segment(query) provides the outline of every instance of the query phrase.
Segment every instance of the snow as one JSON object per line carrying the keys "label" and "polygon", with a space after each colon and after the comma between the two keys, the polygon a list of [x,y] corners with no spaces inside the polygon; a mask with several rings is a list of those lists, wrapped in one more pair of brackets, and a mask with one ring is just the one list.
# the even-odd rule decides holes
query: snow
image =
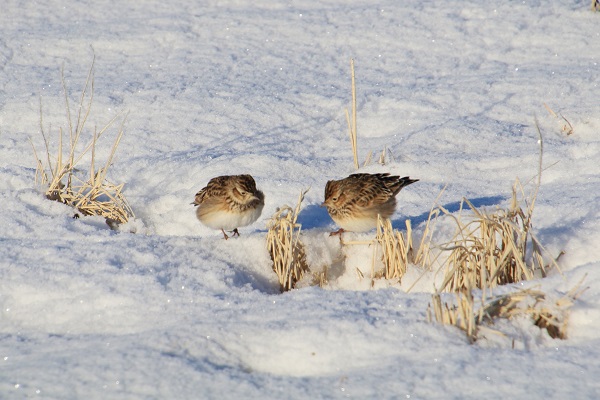
{"label": "snow", "polygon": [[[599,15],[590,11],[589,1],[379,1],[206,1],[7,1],[0,17],[0,398],[96,399],[435,398],[600,398],[600,220],[597,206],[600,202]],[[442,205],[456,213],[462,196],[483,207],[506,206],[515,177],[532,190],[537,171],[539,148],[535,115],[544,136],[544,170],[534,216],[535,232],[553,256],[564,250],[559,273],[523,285],[552,293],[565,293],[583,280],[586,290],[571,310],[567,340],[553,339],[526,320],[500,323],[507,337],[486,337],[471,345],[460,330],[427,322],[426,313],[437,276],[411,267],[400,285],[358,278],[357,269],[368,276],[372,251],[368,246],[344,246],[327,234],[336,227],[321,205],[325,183],[354,172],[344,110],[350,106],[349,58],[356,59],[359,158],[388,149],[394,161],[360,168],[362,172],[388,172],[421,180],[400,193],[393,225],[402,230],[408,217],[417,233],[422,232],[429,211],[443,186]],[[36,165],[29,140],[41,151],[40,100],[43,108],[43,124],[56,150],[56,132],[67,124],[59,70],[63,67],[71,105],[74,110],[95,53],[95,84],[90,129],[128,112],[124,134],[108,179],[126,184],[124,192],[137,217],[119,231],[111,231],[100,217],[73,219],[74,209],[46,200],[34,181]],[[309,187],[300,216],[309,264],[317,268],[331,266],[327,287],[305,287],[280,295],[265,244],[266,220],[283,204],[294,206],[300,192]],[[240,229],[241,237],[224,241],[221,233],[201,225],[194,216],[193,197],[214,175],[251,173],[266,196],[263,214],[256,223]],[[543,104],[568,118],[575,133],[567,136]],[[105,161],[115,132],[109,132],[96,157]],[[374,232],[348,236],[355,240],[369,240]],[[451,228],[440,222],[441,233]]]}

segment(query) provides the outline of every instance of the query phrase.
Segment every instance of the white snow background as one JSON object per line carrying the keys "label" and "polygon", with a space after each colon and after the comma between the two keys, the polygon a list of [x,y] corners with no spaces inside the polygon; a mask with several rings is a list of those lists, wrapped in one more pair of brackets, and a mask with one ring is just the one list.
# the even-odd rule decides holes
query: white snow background
{"label": "white snow background", "polygon": [[[600,397],[600,65],[600,15],[591,11],[589,1],[346,1],[342,0],[276,1],[3,1],[0,18],[0,398],[89,399],[422,399],[443,398],[466,399],[592,399]],[[339,239],[327,235],[335,226],[321,205],[325,183],[354,172],[344,110],[350,106],[350,58],[355,58],[358,101],[358,142],[360,157],[387,147],[394,160],[360,169],[364,172],[388,172],[421,180],[401,191],[393,225],[401,230],[408,217],[418,235],[441,189],[448,185],[439,202],[455,213],[463,195],[481,207],[506,207],[516,177],[533,190],[539,151],[534,114],[544,135],[544,172],[534,214],[534,230],[552,256],[564,250],[559,273],[522,285],[561,295],[583,280],[588,288],[571,310],[567,340],[554,339],[528,321],[506,321],[504,337],[484,338],[471,345],[459,329],[427,322],[426,313],[436,277],[425,275],[411,292],[406,289],[422,274],[412,266],[400,285],[359,279],[356,268],[369,272],[371,249],[340,248]],[[34,182],[36,165],[29,139],[41,152],[40,98],[46,131],[55,150],[58,128],[67,128],[60,72],[63,65],[71,106],[75,108],[95,53],[95,92],[85,140],[117,114],[129,112],[124,135],[108,175],[111,182],[126,184],[124,192],[137,217],[120,231],[111,231],[100,217],[73,219],[74,209],[46,199]],[[265,245],[266,221],[282,204],[294,205],[301,190],[309,188],[300,218],[312,266],[331,265],[343,252],[348,258],[345,268],[333,273],[326,288],[307,287],[280,294]],[[251,173],[267,197],[262,218],[241,230],[241,237],[228,240],[197,222],[191,203],[195,193],[216,175]],[[570,120],[574,134],[567,136],[542,103]],[[113,130],[99,146],[98,160],[105,160],[115,134]],[[374,232],[347,237],[367,240]]]}

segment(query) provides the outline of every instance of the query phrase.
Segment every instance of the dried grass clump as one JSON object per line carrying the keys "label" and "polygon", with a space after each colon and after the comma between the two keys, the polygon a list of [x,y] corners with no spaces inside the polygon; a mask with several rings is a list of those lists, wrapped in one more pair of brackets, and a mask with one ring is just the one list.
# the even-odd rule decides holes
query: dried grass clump
{"label": "dried grass clump", "polygon": [[[456,221],[457,231],[452,240],[445,244],[442,248],[451,252],[446,261],[447,271],[442,288],[454,292],[470,288],[491,288],[501,285],[532,279],[537,275],[545,276],[546,270],[542,254],[542,246],[533,234],[532,223],[533,202],[529,207],[523,208],[518,200],[517,191],[522,189],[518,180],[513,185],[511,206],[507,210],[501,209],[490,212],[478,208],[466,199],[462,201],[468,205],[473,215],[468,217],[462,216],[462,206],[457,216],[451,214],[441,206],[439,210]],[[531,252],[528,257],[528,246],[531,246]]]}
{"label": "dried grass clump", "polygon": [[[393,228],[390,219],[378,217],[376,236],[372,240],[358,241],[340,241],[342,245],[367,245],[373,248],[371,262],[371,284],[374,285],[376,279],[396,280],[399,284],[407,270],[409,264],[421,268],[424,272],[430,271],[436,259],[432,255],[434,225],[440,211],[436,208],[432,208],[419,241],[416,242],[410,219],[405,221],[406,231],[402,232]],[[357,267],[358,278],[362,280],[365,275]],[[375,264],[383,263],[383,269],[377,269]],[[417,279],[408,290],[412,289],[419,279]]]}
{"label": "dried grass clump", "polygon": [[377,233],[374,242],[379,245],[374,248],[381,247],[382,257],[384,268],[381,275],[386,279],[400,281],[405,273],[409,264],[417,265],[423,268],[429,269],[431,265],[430,253],[432,232],[430,229],[430,224],[433,214],[430,214],[421,239],[416,248],[413,242],[413,232],[410,220],[406,219],[406,232],[404,233],[392,228],[390,220],[378,217]]}
{"label": "dried grass clump", "polygon": [[[47,165],[44,165],[32,143],[34,153],[37,163],[35,182],[45,188],[45,194],[48,199],[61,202],[75,208],[83,215],[99,215],[105,218],[111,228],[128,221],[134,214],[122,192],[124,184],[113,185],[106,178],[108,169],[112,162],[117,148],[123,134],[123,127],[126,117],[121,121],[109,156],[105,163],[100,168],[96,167],[96,147],[99,139],[115,122],[117,117],[113,118],[98,132],[95,128],[91,139],[81,150],[80,140],[90,113],[93,98],[94,86],[93,72],[94,62],[92,62],[79,102],[75,119],[72,118],[67,89],[64,77],[64,69],[61,69],[61,78],[64,94],[66,115],[68,126],[68,154],[64,155],[64,131],[62,127],[58,130],[58,145],[57,154],[53,161],[47,136],[44,130],[42,106],[40,101],[40,126],[45,145]],[[89,153],[91,157],[87,178],[76,169],[78,163]]]}
{"label": "dried grass clump", "polygon": [[[512,188],[512,199],[510,207],[506,210],[501,209],[491,212],[480,209],[464,198],[457,217],[440,206],[440,210],[456,222],[457,230],[455,236],[441,248],[451,252],[445,263],[447,270],[441,289],[455,292],[475,288],[484,289],[545,276],[547,267],[544,262],[543,254],[545,250],[533,233],[532,218],[538,191],[541,184],[543,149],[543,138],[536,118],[535,123],[539,139],[540,153],[536,186],[530,197],[526,198],[523,188],[518,178]],[[465,202],[473,214],[463,219],[462,210]],[[552,259],[552,266],[559,267]]]}
{"label": "dried grass clump", "polygon": [[[532,216],[538,191],[541,183],[543,144],[542,136],[536,119],[536,126],[539,136],[540,154],[536,187],[532,195],[526,199],[518,179],[513,186],[511,206],[506,210],[500,209],[490,212],[477,208],[465,198],[456,217],[439,205],[440,212],[454,220],[457,226],[456,235],[441,249],[451,252],[442,267],[446,266],[446,274],[440,289],[434,294],[428,312],[428,318],[443,324],[453,325],[464,331],[470,342],[476,341],[480,330],[500,318],[511,319],[520,316],[529,316],[535,325],[546,330],[552,338],[566,338],[569,309],[580,294],[579,285],[557,300],[540,291],[528,289],[492,298],[487,297],[494,287],[545,276],[549,266],[544,261],[545,250],[533,233]],[[451,305],[441,302],[441,294],[444,290],[456,293],[456,302]],[[480,305],[476,311],[473,296],[473,288],[481,289]],[[463,206],[466,202],[472,215],[463,217]],[[558,268],[556,261],[551,259],[551,265]]]}
{"label": "dried grass clump", "polygon": [[406,272],[407,266],[412,259],[413,252],[412,233],[410,220],[406,220],[406,224],[407,230],[405,234],[399,231],[393,229],[390,220],[382,218],[378,215],[377,233],[375,240],[381,247],[382,251],[382,256],[384,267],[383,275],[385,279],[396,279],[400,281],[402,277]]}
{"label": "dried grass clump", "polygon": [[535,325],[541,329],[545,329],[551,338],[567,339],[567,332],[569,311],[575,301],[586,289],[580,290],[581,282],[567,293],[556,299],[538,290],[526,289],[488,299],[482,298],[479,309],[475,310],[472,291],[464,290],[456,293],[456,304],[442,303],[439,291],[432,296],[433,316],[431,310],[431,303],[427,311],[428,318],[430,322],[435,318],[435,322],[455,326],[464,331],[468,339],[472,343],[476,341],[482,328],[501,334],[501,332],[489,328],[497,319],[513,319],[519,317],[529,317]]}
{"label": "dried grass clump", "polygon": [[434,316],[432,318],[431,307],[430,303],[427,312],[427,316],[430,323],[435,317],[436,322],[446,325],[452,325],[464,331],[470,343],[475,342],[477,338],[478,328],[475,316],[474,307],[474,300],[471,290],[465,290],[455,293],[456,302],[450,306],[447,302],[442,303],[441,294],[438,292],[432,296],[432,300]]}
{"label": "dried grass clump", "polygon": [[297,283],[309,269],[303,244],[300,240],[301,225],[297,223],[297,219],[301,205],[307,190],[300,194],[297,205],[294,209],[286,205],[276,211],[267,224],[268,231],[267,236],[267,248],[273,262],[273,269],[279,279],[281,292],[293,289]]}
{"label": "dried grass clump", "polygon": [[529,289],[522,290],[518,292],[500,296],[487,303],[482,313],[482,321],[492,322],[498,318],[512,319],[519,316],[529,316],[535,325],[542,329],[546,329],[551,338],[567,339],[568,315],[569,309],[573,306],[575,301],[583,292],[578,285],[567,293],[556,300],[541,291]]}

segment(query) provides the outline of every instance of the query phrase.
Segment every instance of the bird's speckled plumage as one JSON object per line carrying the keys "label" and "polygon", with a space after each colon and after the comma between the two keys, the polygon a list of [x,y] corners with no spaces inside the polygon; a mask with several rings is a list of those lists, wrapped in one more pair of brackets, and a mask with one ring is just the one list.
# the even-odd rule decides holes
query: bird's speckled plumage
{"label": "bird's speckled plumage", "polygon": [[260,217],[264,204],[264,194],[256,188],[256,183],[251,175],[235,175],[231,176],[221,176],[211,179],[205,187],[196,193],[193,204],[198,206],[196,213],[198,220],[210,228],[221,229],[226,240],[228,237],[224,230],[233,230],[233,234],[239,236],[238,227],[249,225],[254,222]]}
{"label": "bird's speckled plumage", "polygon": [[419,180],[407,177],[391,176],[387,173],[370,174],[361,173],[351,175],[345,179],[328,181],[325,188],[325,200],[322,205],[326,207],[330,216],[340,227],[342,231],[364,232],[376,227],[378,213],[383,218],[388,218],[394,213],[396,205],[396,196],[403,188]]}

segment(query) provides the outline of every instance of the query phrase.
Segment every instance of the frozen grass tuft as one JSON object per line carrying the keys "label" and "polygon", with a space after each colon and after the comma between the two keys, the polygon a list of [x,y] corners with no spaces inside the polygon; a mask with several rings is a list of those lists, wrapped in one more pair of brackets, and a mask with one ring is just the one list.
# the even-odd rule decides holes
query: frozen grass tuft
{"label": "frozen grass tuft", "polygon": [[412,260],[413,253],[412,232],[410,220],[406,220],[406,225],[407,229],[405,234],[393,229],[390,220],[382,218],[378,216],[377,232],[375,240],[380,246],[382,251],[382,257],[384,266],[383,275],[385,279],[392,280],[396,280],[400,281],[402,277],[406,272],[407,266]]}
{"label": "frozen grass tuft", "polygon": [[[83,215],[98,215],[104,217],[111,229],[135,216],[122,192],[124,184],[112,184],[107,179],[107,173],[113,159],[123,133],[124,117],[117,129],[116,137],[107,160],[102,166],[96,167],[96,148],[98,141],[108,129],[115,124],[117,117],[113,118],[99,131],[94,129],[91,140],[81,150],[77,150],[89,116],[93,100],[94,86],[93,70],[95,62],[92,62],[79,102],[76,115],[72,117],[64,74],[64,69],[61,69],[61,80],[64,93],[66,117],[68,126],[68,132],[67,155],[64,154],[65,133],[62,127],[58,130],[58,147],[55,158],[52,157],[48,138],[44,130],[42,106],[40,99],[40,128],[44,141],[46,153],[46,166],[40,158],[32,143],[33,150],[37,164],[35,181],[42,186],[48,199],[61,202],[75,208]],[[84,156],[90,155],[91,160],[88,169],[87,177],[76,168]]]}
{"label": "frozen grass tuft", "polygon": [[293,289],[298,281],[301,280],[305,272],[309,271],[304,246],[300,239],[301,225],[297,223],[297,219],[301,205],[307,190],[300,194],[297,205],[294,209],[286,205],[276,211],[267,224],[268,231],[267,236],[267,248],[273,262],[273,269],[279,278],[280,288],[281,292]]}
{"label": "frozen grass tuft", "polygon": [[[476,341],[482,328],[489,330],[488,325],[500,318],[511,319],[522,316],[530,317],[535,325],[547,331],[550,337],[564,339],[567,334],[568,311],[580,294],[579,285],[558,299],[536,290],[527,289],[491,298],[492,289],[498,286],[545,277],[550,264],[558,269],[556,261],[552,259],[548,265],[544,260],[545,250],[533,232],[532,221],[533,212],[541,181],[543,146],[542,136],[536,121],[539,136],[540,150],[537,184],[532,195],[527,199],[518,178],[513,186],[511,203],[508,209],[497,209],[493,213],[480,209],[464,198],[460,210],[455,216],[439,205],[441,213],[455,221],[457,228],[455,236],[441,248],[450,253],[443,265],[447,269],[441,287],[433,296],[428,312],[428,320],[455,326],[464,331],[470,343]],[[441,296],[443,291],[454,292],[456,299],[454,304],[442,303]],[[476,309],[473,293],[475,288],[481,292],[480,306]],[[471,213],[467,216],[463,215],[463,204],[468,204]]]}
{"label": "frozen grass tuft", "polygon": [[[454,237],[441,248],[451,252],[445,263],[447,269],[441,289],[455,292],[475,288],[484,289],[545,276],[547,268],[543,256],[545,250],[533,232],[532,221],[535,204],[541,183],[543,148],[543,138],[536,118],[535,123],[539,137],[540,153],[536,186],[528,199],[518,178],[513,185],[511,203],[508,209],[498,209],[493,212],[480,209],[464,198],[458,215],[453,215],[440,206],[441,211],[456,222],[457,229]],[[465,202],[473,214],[464,218],[462,212]],[[558,269],[557,263],[553,260],[549,262]]]}
{"label": "frozen grass tuft", "polygon": [[434,294],[427,313],[430,322],[434,320],[439,323],[455,326],[464,331],[469,342],[473,343],[480,337],[480,333],[490,332],[506,336],[501,332],[490,327],[497,319],[529,318],[533,324],[546,331],[551,338],[567,339],[569,311],[575,301],[585,290],[580,289],[581,283],[562,296],[552,296],[538,290],[530,289],[525,289],[491,298],[481,297],[480,306],[476,309],[472,290],[462,290],[456,293],[456,301],[450,304],[446,302],[442,303],[440,293]]}
{"label": "frozen grass tuft", "polygon": [[429,306],[427,312],[428,321],[432,322],[435,317],[436,322],[446,325],[452,325],[464,331],[469,342],[473,343],[477,338],[477,326],[475,316],[473,295],[470,290],[465,290],[455,293],[456,299],[455,303],[448,304],[447,302],[442,303],[441,296],[439,292],[432,295],[433,313],[432,317],[431,304]]}
{"label": "frozen grass tuft", "polygon": [[383,263],[384,267],[381,276],[388,280],[397,280],[399,283],[406,272],[409,265],[413,265],[418,266],[425,270],[430,270],[432,261],[430,249],[431,247],[431,233],[430,226],[432,214],[425,225],[421,240],[415,246],[412,226],[410,219],[405,221],[406,227],[406,231],[402,232],[393,228],[389,219],[378,218],[377,232],[374,242],[379,246],[374,246],[381,249]]}
{"label": "frozen grass tuft", "polygon": [[550,295],[538,290],[530,289],[521,290],[517,292],[495,297],[486,303],[480,315],[479,320],[483,322],[492,322],[498,318],[512,319],[521,316],[530,317],[535,325],[542,329],[545,329],[550,337],[554,338],[563,339],[567,339],[568,317],[570,308],[573,306],[575,301],[587,288],[581,289],[581,282],[567,293],[560,296]]}
{"label": "frozen grass tuft", "polygon": [[[497,286],[545,276],[546,268],[542,253],[543,248],[533,233],[532,224],[532,207],[523,208],[517,194],[522,188],[518,180],[513,185],[511,206],[507,209],[500,209],[490,212],[476,207],[465,198],[457,215],[450,214],[443,206],[439,208],[444,214],[454,220],[457,228],[454,237],[441,248],[450,252],[445,263],[447,269],[442,289],[454,292],[470,288],[493,288]],[[462,207],[466,203],[472,215],[464,216]],[[530,246],[531,252],[527,253]]]}

